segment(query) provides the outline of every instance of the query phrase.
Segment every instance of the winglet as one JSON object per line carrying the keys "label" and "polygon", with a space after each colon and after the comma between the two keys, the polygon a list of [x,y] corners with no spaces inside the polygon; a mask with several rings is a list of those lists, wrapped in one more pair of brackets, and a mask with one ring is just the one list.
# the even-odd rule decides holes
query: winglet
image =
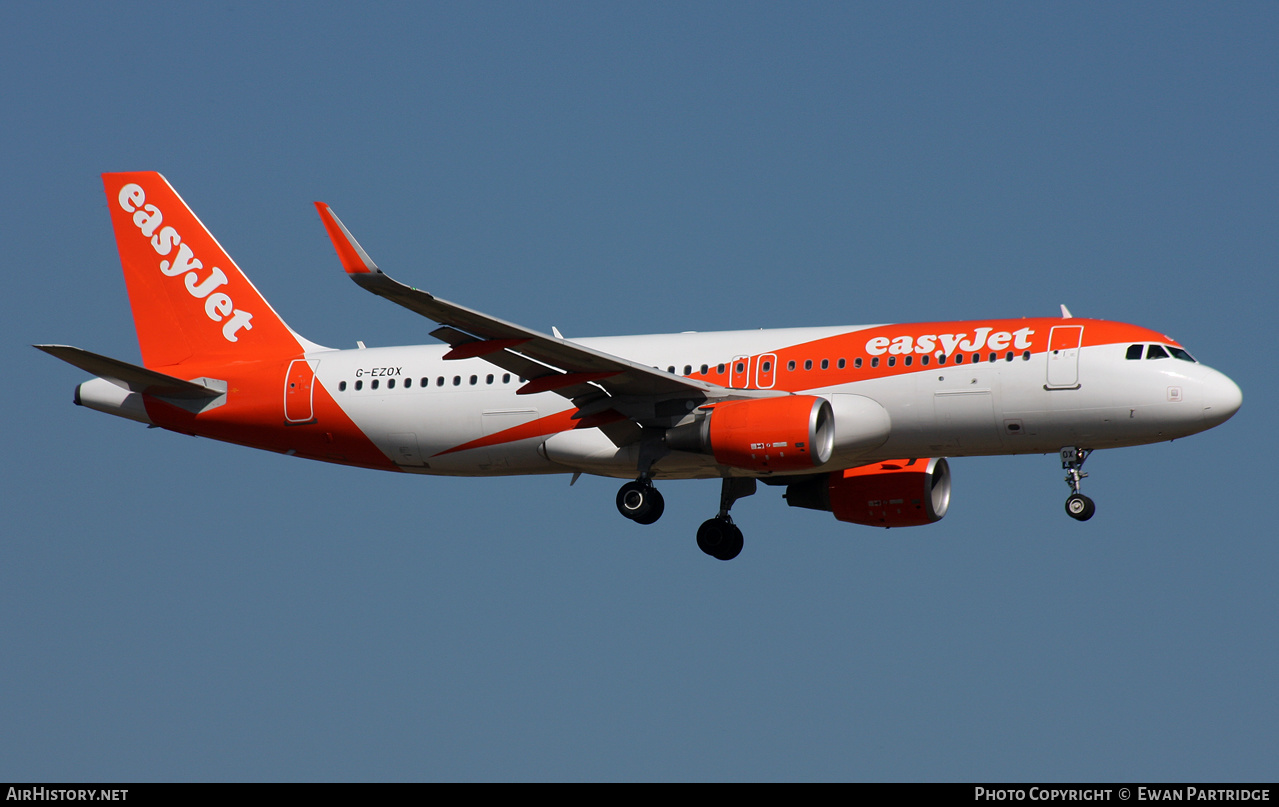
{"label": "winglet", "polygon": [[377,266],[326,203],[314,202],[315,206],[337,253],[345,271],[351,275],[381,273]]}

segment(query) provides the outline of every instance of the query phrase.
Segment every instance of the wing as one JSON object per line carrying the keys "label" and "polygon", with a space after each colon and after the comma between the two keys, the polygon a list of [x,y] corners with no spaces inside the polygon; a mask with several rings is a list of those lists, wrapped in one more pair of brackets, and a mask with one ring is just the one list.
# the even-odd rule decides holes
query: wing
{"label": "wing", "polygon": [[441,324],[432,335],[453,346],[444,359],[481,358],[528,381],[516,394],[554,392],[573,401],[579,408],[576,419],[600,415],[611,410],[642,426],[668,423],[707,401],[778,396],[785,392],[733,389],[676,375],[511,323],[439,298],[427,292],[404,285],[382,272],[327,205],[314,203],[346,272],[358,285]]}

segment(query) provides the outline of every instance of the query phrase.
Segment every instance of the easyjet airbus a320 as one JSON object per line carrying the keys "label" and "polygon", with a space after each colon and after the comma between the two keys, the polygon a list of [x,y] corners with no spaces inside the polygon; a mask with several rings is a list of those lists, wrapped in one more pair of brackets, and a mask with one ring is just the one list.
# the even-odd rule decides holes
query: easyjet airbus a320
{"label": "easyjet airbus a320", "polygon": [[627,479],[615,498],[622,516],[644,525],[657,521],[664,507],[655,479],[721,478],[720,512],[697,529],[697,544],[708,555],[727,561],[741,552],[744,537],[728,513],[736,499],[755,493],[757,482],[783,487],[788,505],[830,511],[840,521],[884,527],[928,524],[947,514],[951,488],[947,456],[1060,453],[1070,489],[1065,510],[1080,522],[1093,516],[1094,504],[1079,491],[1083,463],[1093,450],[1173,440],[1220,425],[1241,407],[1241,389],[1226,376],[1196,361],[1178,342],[1154,330],[1083,317],[1033,318],[570,339],[509,323],[397,282],[382,272],[327,205],[315,204],[343,267],[356,284],[439,324],[430,334],[445,345],[336,350],[310,343],[284,323],[161,174],[105,173],[104,183],[141,349],[143,367],[60,344],[36,346],[98,377],[77,386],[75,403],[165,429],[323,461],[397,472],[467,476],[584,473]]}

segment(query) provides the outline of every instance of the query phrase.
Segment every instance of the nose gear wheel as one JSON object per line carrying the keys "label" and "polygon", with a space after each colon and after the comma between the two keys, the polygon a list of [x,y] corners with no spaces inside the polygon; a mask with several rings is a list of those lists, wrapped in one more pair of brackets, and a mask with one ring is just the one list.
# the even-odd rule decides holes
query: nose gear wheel
{"label": "nose gear wheel", "polygon": [[1089,475],[1082,472],[1082,467],[1088,456],[1092,453],[1092,449],[1072,447],[1062,447],[1060,453],[1063,469],[1067,471],[1065,481],[1071,488],[1072,492],[1066,500],[1065,509],[1069,516],[1079,521],[1086,521],[1094,515],[1096,507],[1091,499],[1080,492],[1081,480]]}

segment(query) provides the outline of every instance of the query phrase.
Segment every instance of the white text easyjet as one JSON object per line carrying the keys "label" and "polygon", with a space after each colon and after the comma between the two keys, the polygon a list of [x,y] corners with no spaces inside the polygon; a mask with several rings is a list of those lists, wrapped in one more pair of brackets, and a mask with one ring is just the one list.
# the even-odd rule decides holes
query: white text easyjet
{"label": "white text easyjet", "polygon": [[991,327],[978,327],[972,339],[966,339],[968,333],[912,336],[906,335],[893,338],[887,337],[876,337],[867,341],[865,349],[868,354],[880,355],[886,352],[897,355],[912,353],[927,354],[936,350],[949,356],[956,351],[969,352],[979,351],[985,346],[997,351],[1006,349],[1011,344],[1017,351],[1030,348],[1030,337],[1035,331],[1029,328],[1023,328],[1013,332],[993,332]]}
{"label": "white text easyjet", "polygon": [[134,214],[132,220],[144,236],[150,239],[152,246],[159,255],[166,256],[177,246],[178,252],[173,261],[165,260],[159,263],[160,272],[169,277],[184,275],[184,285],[192,297],[205,300],[204,309],[207,316],[215,322],[224,322],[221,335],[230,342],[238,342],[237,330],[252,330],[252,314],[235,308],[231,297],[223,292],[213,292],[219,287],[227,284],[227,277],[219,267],[213,267],[207,277],[200,281],[197,272],[204,267],[187,244],[182,243],[180,234],[171,226],[166,226],[156,232],[163,220],[163,213],[155,205],[145,204],[145,192],[138,184],[128,184],[121,188],[118,199],[123,209]]}

